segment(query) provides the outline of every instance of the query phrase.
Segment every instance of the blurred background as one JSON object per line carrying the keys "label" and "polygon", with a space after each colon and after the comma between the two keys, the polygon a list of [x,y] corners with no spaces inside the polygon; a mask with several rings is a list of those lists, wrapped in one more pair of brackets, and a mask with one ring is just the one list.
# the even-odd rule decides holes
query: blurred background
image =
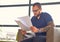
{"label": "blurred background", "polygon": [[[30,19],[33,15],[32,8],[33,3],[38,2],[40,2],[42,6],[42,11],[44,12],[48,12],[52,17],[54,21],[55,27],[60,29],[60,18],[59,20],[60,16],[60,0],[0,0],[0,40],[16,40],[16,36],[19,28],[20,29],[21,29],[17,24],[15,21],[16,18],[19,17],[26,16],[30,16]],[[59,31],[60,31],[60,30],[59,29]]]}

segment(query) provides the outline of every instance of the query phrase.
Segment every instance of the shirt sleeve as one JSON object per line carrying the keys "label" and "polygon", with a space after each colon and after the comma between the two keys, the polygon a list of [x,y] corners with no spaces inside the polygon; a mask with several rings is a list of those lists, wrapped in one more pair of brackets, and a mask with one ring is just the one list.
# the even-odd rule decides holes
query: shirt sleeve
{"label": "shirt sleeve", "polygon": [[53,21],[52,17],[50,17],[52,16],[47,13],[46,12],[44,17],[47,24],[51,21]]}

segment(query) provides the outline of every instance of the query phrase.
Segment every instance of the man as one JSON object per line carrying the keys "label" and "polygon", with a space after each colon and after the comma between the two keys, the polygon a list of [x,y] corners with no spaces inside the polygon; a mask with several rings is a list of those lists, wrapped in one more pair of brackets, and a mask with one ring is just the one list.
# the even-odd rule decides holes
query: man
{"label": "man", "polygon": [[[34,32],[36,35],[37,36],[33,38],[33,42],[46,42],[46,33],[50,28],[54,27],[54,25],[53,21],[51,17],[48,13],[44,12],[42,12],[41,4],[39,3],[34,3],[32,9],[32,10],[34,14],[34,15],[31,20],[33,25],[33,26],[30,27],[33,33]],[[25,35],[25,32],[24,33]]]}
{"label": "man", "polygon": [[51,17],[48,13],[44,12],[42,12],[41,4],[40,3],[37,3],[33,4],[32,10],[34,14],[34,15],[31,20],[33,25],[32,27],[31,25],[31,29],[34,33],[35,31],[36,37],[34,40],[34,42],[41,42],[39,41],[43,42],[46,42],[46,38],[44,38],[43,39],[43,35],[45,37],[46,35],[46,33],[49,29],[50,28],[54,27],[54,25],[53,21]]}

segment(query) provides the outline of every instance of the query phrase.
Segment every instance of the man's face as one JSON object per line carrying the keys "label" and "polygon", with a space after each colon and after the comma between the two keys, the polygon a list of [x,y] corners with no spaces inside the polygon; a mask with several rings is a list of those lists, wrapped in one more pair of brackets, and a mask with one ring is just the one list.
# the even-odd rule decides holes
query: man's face
{"label": "man's face", "polygon": [[32,10],[34,14],[34,16],[38,16],[41,12],[41,8],[39,8],[36,4],[33,8],[32,6]]}

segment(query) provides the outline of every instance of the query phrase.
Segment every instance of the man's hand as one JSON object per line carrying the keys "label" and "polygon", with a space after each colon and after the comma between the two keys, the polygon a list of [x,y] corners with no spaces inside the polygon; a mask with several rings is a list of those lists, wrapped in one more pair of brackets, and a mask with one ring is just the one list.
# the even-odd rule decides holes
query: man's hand
{"label": "man's hand", "polygon": [[40,28],[40,30],[38,31],[43,32],[48,32],[44,29],[46,28]]}
{"label": "man's hand", "polygon": [[22,35],[25,35],[26,33],[26,31],[25,30],[21,30]]}
{"label": "man's hand", "polygon": [[35,33],[39,31],[40,30],[35,27],[35,26],[31,26],[30,28],[34,33],[35,31]]}

